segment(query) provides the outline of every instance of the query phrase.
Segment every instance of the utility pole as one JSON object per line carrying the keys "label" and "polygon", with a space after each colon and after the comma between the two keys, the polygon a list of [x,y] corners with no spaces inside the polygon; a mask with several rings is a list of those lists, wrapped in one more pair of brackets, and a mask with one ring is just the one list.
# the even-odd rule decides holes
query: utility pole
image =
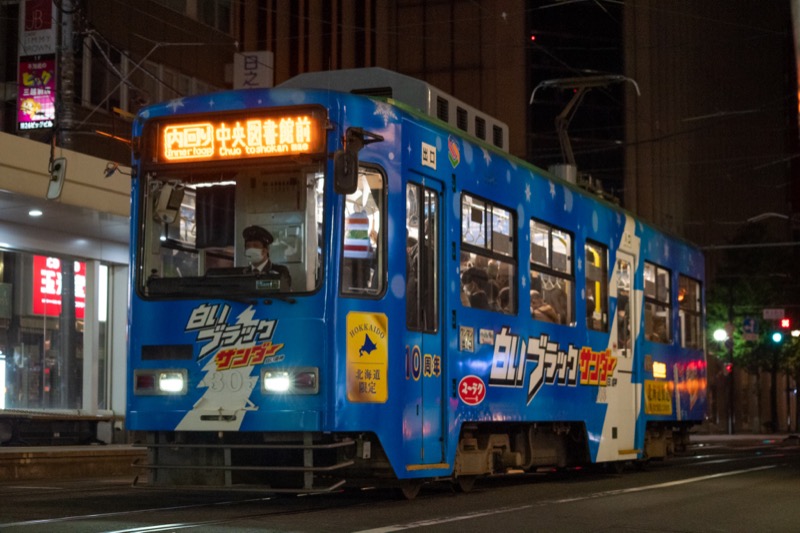
{"label": "utility pole", "polygon": [[771,383],[770,406],[770,424],[772,433],[776,433],[780,427],[778,416],[777,397],[779,393],[777,386],[777,377],[779,366],[779,357],[780,345],[776,344],[773,348],[771,371]]}
{"label": "utility pole", "polygon": [[735,432],[735,412],[734,408],[735,392],[735,378],[734,351],[734,342],[733,338],[734,330],[734,294],[733,285],[732,281],[729,285],[728,325],[730,325],[728,333],[728,337],[726,344],[728,355],[727,359],[730,364],[730,371],[728,375],[728,391],[729,395],[728,402],[728,434],[732,436]]}
{"label": "utility pole", "polygon": [[75,125],[75,51],[73,46],[74,40],[74,19],[73,15],[75,8],[72,0],[61,0],[60,6],[56,5],[57,34],[56,43],[58,83],[57,84],[54,134],[57,140],[57,144],[62,147],[72,148],[72,132]]}

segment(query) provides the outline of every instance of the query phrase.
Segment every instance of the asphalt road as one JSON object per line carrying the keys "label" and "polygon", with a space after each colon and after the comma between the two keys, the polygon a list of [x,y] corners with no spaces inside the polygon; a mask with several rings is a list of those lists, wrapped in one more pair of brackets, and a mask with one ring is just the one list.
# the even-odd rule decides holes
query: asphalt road
{"label": "asphalt road", "polygon": [[127,478],[96,479],[68,482],[0,483],[0,531],[116,532],[201,531],[385,532],[407,530],[441,532],[490,531],[629,532],[800,531],[800,446],[797,439],[758,442],[729,442],[722,440],[692,446],[691,454],[641,468],[632,466],[619,473],[598,469],[527,475],[479,480],[470,494],[457,493],[446,481],[425,485],[416,500],[406,501],[397,492],[388,490],[346,491],[325,496],[279,496],[255,492],[172,490],[133,487]]}

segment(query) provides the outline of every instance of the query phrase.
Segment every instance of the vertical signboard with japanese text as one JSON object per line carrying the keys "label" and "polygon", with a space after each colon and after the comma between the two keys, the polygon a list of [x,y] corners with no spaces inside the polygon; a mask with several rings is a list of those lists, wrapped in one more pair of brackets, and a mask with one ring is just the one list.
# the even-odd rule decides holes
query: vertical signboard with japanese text
{"label": "vertical signboard with japanese text", "polygon": [[53,127],[55,119],[56,69],[56,26],[54,22],[55,9],[51,0],[27,0],[21,2],[20,31],[18,54],[18,77],[17,122],[18,130],[33,130]]}

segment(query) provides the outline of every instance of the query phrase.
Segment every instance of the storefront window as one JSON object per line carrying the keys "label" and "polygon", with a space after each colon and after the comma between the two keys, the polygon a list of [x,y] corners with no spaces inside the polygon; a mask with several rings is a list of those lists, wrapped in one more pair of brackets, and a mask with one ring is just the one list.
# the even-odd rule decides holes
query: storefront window
{"label": "storefront window", "polygon": [[[47,255],[5,251],[0,251],[0,409],[83,409],[84,340],[87,291],[87,265],[85,261]],[[108,314],[105,300],[98,298],[97,306],[101,316]],[[103,267],[96,283],[102,285],[102,270],[108,271]],[[105,328],[100,327],[101,342],[105,337]]]}

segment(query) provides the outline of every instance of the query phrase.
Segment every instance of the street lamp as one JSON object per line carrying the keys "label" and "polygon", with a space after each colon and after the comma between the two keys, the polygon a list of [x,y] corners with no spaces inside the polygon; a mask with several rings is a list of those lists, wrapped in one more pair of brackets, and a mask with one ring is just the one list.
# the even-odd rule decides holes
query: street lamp
{"label": "street lamp", "polygon": [[734,386],[733,363],[733,325],[732,320],[723,328],[715,329],[712,335],[714,340],[719,343],[723,343],[727,350],[727,360],[724,366],[725,372],[728,382],[728,434],[734,434]]}

